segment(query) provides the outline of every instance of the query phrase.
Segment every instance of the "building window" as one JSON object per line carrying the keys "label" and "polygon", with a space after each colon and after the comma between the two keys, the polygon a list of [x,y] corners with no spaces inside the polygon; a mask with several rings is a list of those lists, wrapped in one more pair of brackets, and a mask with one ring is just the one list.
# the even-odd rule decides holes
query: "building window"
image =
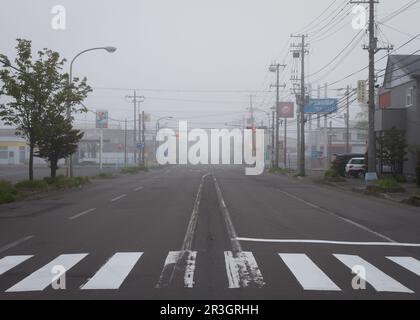
{"label": "building window", "polygon": [[406,107],[410,107],[413,106],[414,102],[414,89],[415,88],[411,87],[407,89],[406,94]]}
{"label": "building window", "polygon": [[24,162],[25,164],[26,156],[26,147],[22,146],[20,146],[19,149],[19,162],[23,164]]}
{"label": "building window", "polygon": [[0,159],[8,159],[8,147],[0,147]]}

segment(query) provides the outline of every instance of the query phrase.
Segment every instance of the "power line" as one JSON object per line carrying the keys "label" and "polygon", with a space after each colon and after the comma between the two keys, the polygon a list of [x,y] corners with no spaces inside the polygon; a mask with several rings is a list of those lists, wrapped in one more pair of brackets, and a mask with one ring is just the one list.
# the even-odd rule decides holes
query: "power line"
{"label": "power line", "polygon": [[[308,77],[311,77],[321,72],[326,69],[346,51],[360,35],[363,31],[364,30],[360,30],[345,47],[327,64],[323,67],[317,71],[309,75]],[[350,52],[354,50],[355,45],[356,45],[361,41],[363,37],[360,37],[353,47],[350,51]],[[319,81],[318,79],[316,82]]]}
{"label": "power line", "polygon": [[338,0],[334,0],[333,2],[328,5],[326,9],[323,10],[319,16],[318,16],[307,25],[298,31],[300,33],[304,32],[307,29],[315,22],[325,14],[337,1]]}
{"label": "power line", "polygon": [[188,89],[168,89],[146,88],[139,88],[135,89],[131,88],[115,87],[93,87],[93,89],[98,90],[121,91],[128,91],[133,90],[145,92],[156,92],[179,93],[241,93],[239,94],[248,93],[252,93],[256,91],[254,90],[237,90],[231,89],[233,90],[217,89],[202,90]]}
{"label": "power line", "polygon": [[387,22],[394,18],[403,13],[416,4],[420,2],[420,0],[414,0],[410,2],[409,2],[402,7],[393,12],[381,19],[379,19],[379,22],[382,23]]}

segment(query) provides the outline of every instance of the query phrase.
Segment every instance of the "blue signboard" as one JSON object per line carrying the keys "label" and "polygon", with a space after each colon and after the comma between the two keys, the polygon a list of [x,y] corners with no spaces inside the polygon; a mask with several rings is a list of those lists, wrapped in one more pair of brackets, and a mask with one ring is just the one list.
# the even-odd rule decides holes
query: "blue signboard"
{"label": "blue signboard", "polygon": [[323,156],[323,152],[321,151],[312,151],[311,154],[311,158],[314,159],[321,159]]}
{"label": "blue signboard", "polygon": [[338,99],[310,99],[310,102],[306,105],[304,109],[305,113],[312,114],[325,114],[337,112],[338,106]]}

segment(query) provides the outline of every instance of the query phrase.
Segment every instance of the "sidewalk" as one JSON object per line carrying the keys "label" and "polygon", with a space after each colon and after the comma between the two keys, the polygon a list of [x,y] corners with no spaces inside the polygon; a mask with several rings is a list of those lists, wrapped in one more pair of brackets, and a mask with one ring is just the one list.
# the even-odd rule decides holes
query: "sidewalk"
{"label": "sidewalk", "polygon": [[[345,180],[342,182],[333,182],[324,180],[324,174],[326,170],[321,169],[317,170],[311,169],[306,169],[306,177],[298,177],[299,180],[333,187],[347,191],[360,193],[367,194],[400,203],[406,201],[414,195],[420,194],[420,188],[414,183],[399,183],[406,191],[402,193],[366,193],[366,186],[365,182],[359,179],[355,178],[342,178]],[[290,177],[295,177],[296,172],[292,170],[292,172],[287,175]]]}

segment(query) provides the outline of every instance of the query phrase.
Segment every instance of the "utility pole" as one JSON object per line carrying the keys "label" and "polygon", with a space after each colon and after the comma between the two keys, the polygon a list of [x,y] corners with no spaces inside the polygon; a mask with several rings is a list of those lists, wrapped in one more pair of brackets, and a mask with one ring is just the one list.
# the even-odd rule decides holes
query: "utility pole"
{"label": "utility pole", "polygon": [[256,153],[256,140],[254,128],[256,128],[256,125],[254,116],[253,101],[253,97],[254,96],[250,95],[250,107],[251,119],[252,137],[252,154],[255,155]]}
{"label": "utility pole", "polygon": [[[280,87],[285,88],[286,84],[280,85],[280,67],[286,68],[286,65],[278,64],[273,64],[269,66],[271,72],[276,72],[276,95],[275,116],[275,124],[276,122],[275,129],[275,159],[274,168],[278,168],[279,162],[279,126],[280,126],[278,109],[280,96],[280,90],[279,92]],[[269,86],[273,88],[273,85]]]}
{"label": "utility pole", "polygon": [[100,169],[102,172],[103,166],[103,130],[101,127],[100,132],[100,150],[99,159]]}
{"label": "utility pole", "polygon": [[330,121],[330,124],[328,138],[328,162],[331,163],[332,159],[332,141],[334,134],[333,136],[332,127],[332,121]]}
{"label": "utility pole", "polygon": [[377,39],[375,36],[375,0],[369,0],[369,47],[365,49],[369,50],[369,114],[368,118],[369,124],[368,147],[368,173],[376,173],[376,140],[374,127],[375,105],[375,55],[377,51]]}
{"label": "utility pole", "polygon": [[144,166],[146,165],[145,158],[145,150],[146,146],[145,135],[145,113],[143,109],[142,114],[142,147],[141,151],[142,157],[142,165]]}
{"label": "utility pole", "polygon": [[287,119],[285,116],[284,121],[284,143],[283,147],[284,155],[283,153],[284,161],[284,169],[288,168],[287,167],[287,134]]}
{"label": "utility pole", "polygon": [[124,140],[124,167],[127,167],[127,119],[125,119],[125,123]]}
{"label": "utility pole", "polygon": [[254,111],[253,106],[253,96],[251,95],[249,96],[250,100],[250,105],[251,121],[252,125],[256,124],[255,123]]}
{"label": "utility pole", "polygon": [[[321,147],[320,149],[321,143],[321,118],[319,114],[317,117],[317,126],[316,149],[319,153],[321,151]],[[320,99],[321,97],[321,87],[322,86],[318,85],[317,92],[317,98]]]}
{"label": "utility pole", "polygon": [[276,152],[275,143],[275,110],[273,107],[272,114],[272,168],[276,168],[275,163],[275,150]]}
{"label": "utility pole", "polygon": [[[327,169],[329,168],[330,163],[328,160],[328,121],[327,114],[325,114],[324,117],[324,144],[325,162],[324,166],[326,170]],[[325,83],[324,94],[324,98],[327,99],[328,97],[328,83]]]}
{"label": "utility pole", "polygon": [[[140,103],[139,105],[139,144],[143,146],[143,124],[142,126],[143,120],[143,113],[144,112],[140,113]],[[139,161],[138,165],[141,166],[143,163],[143,148],[140,148],[139,155]]]}
{"label": "utility pole", "polygon": [[[300,90],[300,98],[298,102],[300,106],[298,124],[300,123],[300,128],[298,128],[298,132],[300,132],[300,136],[299,138],[300,142],[299,149],[299,156],[298,171],[300,176],[306,176],[305,167],[305,115],[304,108],[306,101],[305,75],[305,55],[308,51],[306,49],[308,45],[304,42],[308,36],[303,34],[301,35],[292,35],[292,38],[301,38],[301,43],[297,45],[292,45],[292,48],[299,49],[301,62]],[[296,49],[295,52],[299,52]]]}
{"label": "utility pole", "polygon": [[137,162],[137,114],[137,103],[139,103],[139,110],[140,108],[140,103],[145,101],[145,97],[143,96],[138,96],[136,90],[134,90],[134,92],[133,96],[127,96],[127,98],[132,100],[133,105],[134,109],[134,119],[133,124],[134,122],[133,134],[134,154],[134,164],[138,163]]}
{"label": "utility pole", "polygon": [[369,34],[369,46],[364,46],[364,50],[368,50],[369,56],[369,111],[368,120],[369,124],[368,145],[368,161],[367,172],[369,176],[373,176],[373,180],[377,180],[376,167],[376,137],[374,125],[375,125],[375,85],[376,81],[375,76],[375,54],[381,50],[388,50],[388,52],[393,49],[393,46],[389,46],[384,48],[378,48],[378,39],[375,33],[375,4],[379,4],[379,1],[373,0],[367,1],[350,1],[354,4],[369,4],[369,24],[368,28]]}
{"label": "utility pole", "polygon": [[346,153],[349,154],[350,152],[350,112],[350,100],[349,102],[350,96],[350,87],[351,86],[347,85],[346,94]]}

